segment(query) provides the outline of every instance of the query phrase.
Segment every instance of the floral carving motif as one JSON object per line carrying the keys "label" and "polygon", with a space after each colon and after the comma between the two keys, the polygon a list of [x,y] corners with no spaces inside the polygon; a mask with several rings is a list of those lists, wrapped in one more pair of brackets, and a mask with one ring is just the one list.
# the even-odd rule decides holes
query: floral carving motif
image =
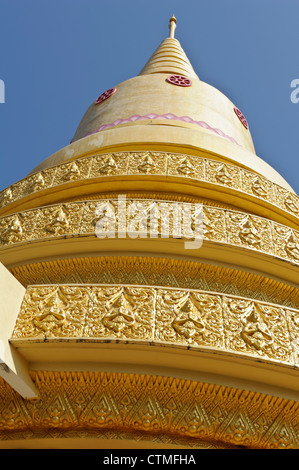
{"label": "floral carving motif", "polygon": [[285,249],[288,254],[293,258],[297,260],[299,260],[299,244],[295,237],[293,233],[290,233],[290,234],[285,243]]}
{"label": "floral carving motif", "polygon": [[241,332],[241,336],[244,340],[248,344],[258,350],[262,350],[273,342],[272,336],[267,326],[253,305],[249,314],[244,321],[244,325]]}
{"label": "floral carving motif", "polygon": [[299,205],[298,196],[294,195],[293,193],[289,193],[286,197],[284,203],[288,210],[296,214],[298,214],[299,212]]}
{"label": "floral carving motif", "polygon": [[92,223],[95,227],[96,233],[98,237],[103,233],[101,232],[108,233],[110,232],[114,234],[115,232],[115,226],[117,218],[116,219],[115,207],[108,200],[107,202],[99,203],[95,211],[95,217]]}
{"label": "floral carving motif", "polygon": [[9,203],[13,200],[13,193],[11,188],[9,186],[8,188],[1,192],[0,195],[0,202],[2,206],[3,206]]}
{"label": "floral carving motif", "polygon": [[30,178],[29,188],[28,188],[30,192],[34,191],[38,191],[42,189],[45,185],[45,180],[42,174],[43,173],[38,173],[36,174]]}
{"label": "floral carving motif", "polygon": [[248,244],[254,247],[258,247],[261,243],[261,238],[258,233],[258,231],[253,223],[248,217],[242,226],[239,232],[239,236],[241,240],[242,241],[246,244]]}
{"label": "floral carving motif", "polygon": [[254,179],[251,185],[252,192],[259,196],[263,198],[266,198],[268,194],[268,190],[266,186],[258,176],[256,179]]}
{"label": "floral carving motif", "polygon": [[89,307],[89,313],[85,320],[84,336],[89,337],[134,338],[150,339],[154,312],[154,293],[152,289],[148,288],[120,287],[102,287],[87,288],[90,296]]}
{"label": "floral carving motif", "polygon": [[286,361],[291,361],[290,337],[288,332],[291,322],[292,312],[287,313],[284,309],[270,305],[255,302],[245,299],[224,298],[224,314],[227,334],[225,340],[227,349],[243,352],[251,351],[251,353],[270,358]]}
{"label": "floral carving motif", "polygon": [[148,174],[155,170],[156,166],[156,165],[153,159],[150,154],[146,154],[139,165],[137,167],[140,172],[145,172],[143,173]]}
{"label": "floral carving motif", "polygon": [[53,287],[49,286],[28,288],[16,325],[12,339],[42,337],[72,337],[99,338],[138,339],[166,343],[178,343],[194,346],[206,346],[260,355],[272,359],[276,358],[285,361],[291,361],[293,353],[291,346],[298,337],[299,329],[298,311],[290,310],[254,301],[221,294],[213,294],[189,290],[131,286],[94,286],[83,285]]}
{"label": "floral carving motif", "polygon": [[0,234],[1,241],[5,243],[11,243],[18,242],[21,238],[23,234],[23,230],[22,223],[20,217],[17,215],[10,219],[10,220],[8,224]]}
{"label": "floral carving motif", "polygon": [[112,155],[109,155],[108,157],[99,168],[99,173],[106,175],[113,174],[114,174],[116,169],[117,169],[117,165],[115,160]]}
{"label": "floral carving motif", "polygon": [[127,152],[112,153],[81,158],[73,161],[69,164],[63,164],[43,170],[43,172],[28,177],[3,190],[0,194],[1,207],[28,195],[28,192],[37,192],[47,188],[76,180],[95,178],[101,176],[135,174],[151,174],[154,170],[154,174],[174,175],[203,180],[207,183],[219,183],[239,191],[257,196],[297,216],[299,212],[299,196],[247,170],[231,165],[217,162],[197,156],[190,156],[182,154],[171,154],[164,152],[141,152],[137,153]]}
{"label": "floral carving motif", "polygon": [[63,180],[68,181],[72,181],[79,178],[81,174],[80,170],[76,162],[75,161],[71,163],[71,164],[64,175],[63,176]]}
{"label": "floral carving motif", "polygon": [[186,448],[216,447],[221,448],[240,446],[251,448],[293,448],[298,449],[296,417],[298,413],[298,402],[234,388],[175,378],[156,376],[120,373],[96,372],[45,372],[33,371],[32,376],[40,391],[40,400],[34,401],[22,400],[7,386],[1,381],[0,423],[1,427],[0,440],[20,439],[20,430],[26,439],[59,437],[112,439],[121,438],[117,431],[123,430],[123,439],[171,444]]}
{"label": "floral carving motif", "polygon": [[58,288],[53,292],[52,292],[41,307],[41,311],[34,318],[33,323],[36,328],[43,331],[47,337],[50,332],[53,328],[58,328],[58,331],[65,324],[66,320],[64,300],[60,290]]}
{"label": "floral carving motif", "polygon": [[121,291],[116,293],[106,304],[106,308],[107,312],[102,320],[103,325],[109,329],[111,329],[117,334],[121,332],[125,327],[133,327],[135,322],[135,318],[133,309],[135,305],[126,292],[122,289]]}
{"label": "floral carving motif", "polygon": [[[88,233],[101,238],[115,236],[127,230],[132,238],[151,236],[165,238],[192,238],[195,234],[195,223],[202,214],[202,226],[203,240],[238,245],[248,249],[256,249],[273,256],[277,256],[299,263],[298,254],[299,232],[267,219],[240,212],[198,204],[200,209],[194,204],[164,202],[142,199],[124,199],[120,201],[112,198],[108,200],[92,201],[81,201],[25,211],[13,216],[0,218],[0,245],[23,242],[55,236],[70,235],[83,236]],[[188,208],[191,218],[184,217]],[[94,228],[99,227],[99,234]],[[120,209],[122,203],[124,210]]]}
{"label": "floral carving motif", "polygon": [[83,318],[85,318],[88,301],[88,292],[83,288],[71,286],[62,286],[56,287],[50,286],[46,286],[39,289],[34,288],[29,289],[28,293],[25,297],[22,306],[22,313],[18,321],[18,326],[15,333],[16,338],[29,336],[33,338],[38,337],[69,337],[82,335],[83,327]]}
{"label": "floral carving motif", "polygon": [[65,211],[61,206],[57,211],[53,216],[53,217],[50,221],[46,226],[47,231],[56,235],[61,234],[63,234],[65,230],[69,227],[69,223],[66,212]]}
{"label": "floral carving motif", "polygon": [[194,166],[191,163],[188,157],[185,157],[177,168],[178,172],[187,176],[193,175],[195,172]]}
{"label": "floral carving motif", "polygon": [[215,176],[217,180],[223,184],[227,185],[231,185],[233,180],[232,176],[231,176],[226,165],[222,165],[216,172]]}
{"label": "floral carving motif", "polygon": [[248,170],[231,165],[217,162],[197,156],[193,156],[182,154],[172,154],[164,152],[117,152],[112,154],[106,154],[86,157],[75,160],[68,164],[63,164],[52,167],[18,182],[0,193],[0,203],[2,207],[26,196],[30,193],[39,191],[76,180],[98,178],[99,176],[139,174],[148,174],[173,175],[201,180],[207,183],[219,183],[241,192],[254,195],[297,216],[299,212],[299,200],[298,196]]}
{"label": "floral carving motif", "polygon": [[199,318],[201,317],[200,312],[196,306],[193,300],[188,296],[181,305],[174,308],[176,316],[172,323],[173,328],[181,335],[182,335],[186,338],[189,343],[196,334],[203,334],[205,330],[205,325],[203,319]]}

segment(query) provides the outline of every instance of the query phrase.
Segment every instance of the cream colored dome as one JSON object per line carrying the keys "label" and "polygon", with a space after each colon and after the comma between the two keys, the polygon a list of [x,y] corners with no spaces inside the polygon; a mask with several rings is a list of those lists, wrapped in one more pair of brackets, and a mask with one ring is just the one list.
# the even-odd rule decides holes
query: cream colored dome
{"label": "cream colored dome", "polygon": [[[230,100],[214,87],[200,81],[190,63],[178,40],[173,38],[168,38],[163,41],[137,77],[132,78],[119,84],[113,89],[114,93],[108,98],[98,104],[92,103],[85,114],[79,125],[72,142],[94,133],[103,131],[112,127],[129,126],[138,124],[147,125],[156,124],[189,128],[210,133],[217,136],[221,139],[225,139],[253,153],[254,148],[249,129],[244,126],[234,110],[235,106]],[[174,85],[168,79],[173,76],[186,77],[189,86],[183,86],[179,83]],[[138,134],[138,140],[142,142],[142,128]]]}
{"label": "cream colored dome", "polygon": [[[141,125],[164,125],[187,128],[210,133],[244,148],[251,152],[255,151],[249,130],[244,127],[235,113],[233,103],[220,92],[211,86],[193,77],[191,87],[176,86],[168,82],[169,73],[157,73],[152,75],[140,75],[117,85],[115,94],[98,105],[92,103],[80,123],[73,139],[75,141],[96,132],[100,132],[113,127]],[[142,128],[137,140],[142,141]]]}

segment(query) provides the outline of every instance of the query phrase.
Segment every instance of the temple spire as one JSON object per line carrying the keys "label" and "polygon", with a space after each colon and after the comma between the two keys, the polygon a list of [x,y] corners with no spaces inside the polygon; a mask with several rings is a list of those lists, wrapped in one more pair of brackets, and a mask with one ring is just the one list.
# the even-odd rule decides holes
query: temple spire
{"label": "temple spire", "polygon": [[174,15],[173,13],[173,15],[169,21],[169,28],[170,32],[169,34],[169,38],[174,38],[175,31],[176,27],[176,23],[177,21]]}
{"label": "temple spire", "polygon": [[174,37],[177,21],[174,15],[169,19],[169,35],[159,46],[145,65],[139,74],[140,75],[159,73],[165,73],[181,75],[185,77],[189,77],[198,78],[190,62],[181,46],[179,41]]}

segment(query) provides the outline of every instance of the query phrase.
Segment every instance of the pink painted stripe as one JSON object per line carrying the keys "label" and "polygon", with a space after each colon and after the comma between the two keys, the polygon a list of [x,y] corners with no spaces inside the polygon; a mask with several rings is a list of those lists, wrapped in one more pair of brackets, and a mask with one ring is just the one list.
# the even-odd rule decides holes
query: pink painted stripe
{"label": "pink painted stripe", "polygon": [[136,121],[158,119],[166,119],[180,121],[198,125],[198,126],[209,130],[229,140],[233,143],[239,145],[237,141],[232,137],[227,135],[219,129],[211,127],[209,124],[203,121],[196,121],[188,116],[183,116],[179,117],[171,113],[166,113],[162,115],[158,115],[153,113],[150,113],[146,115],[134,115],[128,118],[124,119],[118,119],[112,123],[107,124],[101,126],[96,130],[85,135],[87,136],[118,125]]}

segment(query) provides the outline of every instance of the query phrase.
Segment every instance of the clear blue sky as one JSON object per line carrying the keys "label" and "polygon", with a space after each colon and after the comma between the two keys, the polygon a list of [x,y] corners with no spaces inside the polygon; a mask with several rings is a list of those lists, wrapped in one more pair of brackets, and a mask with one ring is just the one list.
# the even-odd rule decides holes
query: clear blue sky
{"label": "clear blue sky", "polygon": [[90,104],[100,93],[137,74],[162,40],[168,36],[168,21],[174,12],[177,19],[176,35],[201,80],[214,86],[226,95],[241,109],[249,123],[257,154],[282,174],[295,191],[299,194],[299,105],[291,102],[291,81],[299,78],[299,0],[113,0],[0,0],[0,78],[5,84],[5,103],[0,103],[0,190],[24,177],[44,159],[70,142],[83,115]]}

